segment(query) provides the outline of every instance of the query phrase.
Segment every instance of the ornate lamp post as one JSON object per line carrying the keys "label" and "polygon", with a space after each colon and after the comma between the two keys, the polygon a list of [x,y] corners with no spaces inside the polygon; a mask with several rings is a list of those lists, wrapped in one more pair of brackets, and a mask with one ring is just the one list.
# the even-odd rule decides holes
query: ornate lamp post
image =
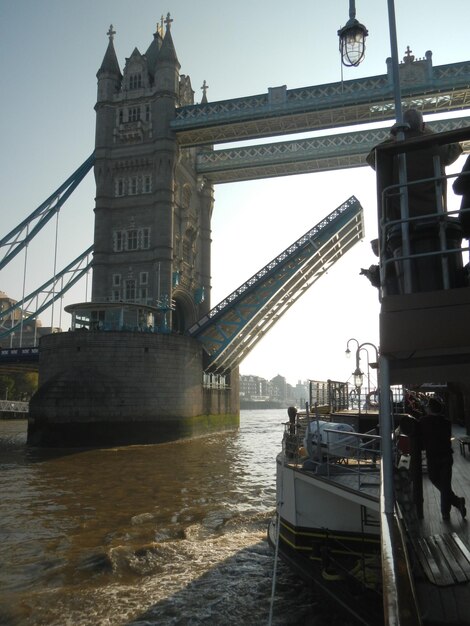
{"label": "ornate lamp post", "polygon": [[356,347],[360,346],[359,345],[359,341],[355,338],[350,338],[347,342],[347,347],[345,353],[348,358],[350,357],[351,353],[351,351],[349,347],[350,342],[352,341],[356,342]]}
{"label": "ornate lamp post", "polygon": [[[364,350],[367,354],[368,366],[377,367],[379,360],[379,350],[375,345],[369,342],[363,342],[361,345],[358,340],[354,338],[352,338],[347,341],[346,356],[350,357],[351,351],[349,348],[349,344],[351,341],[355,341],[357,345],[356,350],[356,368],[353,374],[353,382],[359,401],[359,415],[361,412],[361,408],[360,395],[364,380],[364,374],[361,370],[360,365],[360,352]],[[369,354],[366,346],[370,346],[375,349],[376,359],[376,363],[369,364]],[[369,384],[368,391],[370,391],[370,376],[368,371],[368,378]]]}
{"label": "ornate lamp post", "polygon": [[[380,415],[379,420],[382,437],[382,461],[384,480],[384,511],[388,514],[393,513],[393,455],[391,435],[392,421],[389,403],[380,401]],[[398,128],[397,141],[404,141],[404,132],[399,71],[395,9],[394,0],[387,0],[390,43],[391,50],[393,87],[396,123]],[[406,193],[400,193],[400,199],[402,224],[403,256],[408,258],[410,251],[409,240],[405,224],[408,217],[408,199]],[[384,391],[390,387],[390,367],[388,357],[380,356],[380,378],[379,387],[384,397]],[[399,183],[402,190],[406,184],[406,159],[404,154],[398,154],[398,163]],[[347,27],[349,23],[338,32],[340,39],[340,48],[343,65],[349,65],[347,56],[343,54],[343,41],[347,41],[348,34]],[[411,293],[411,284],[409,268],[405,265],[404,293]],[[350,21],[355,18],[355,6],[354,1],[350,0]],[[363,59],[363,52],[358,58],[356,65]],[[368,34],[366,30],[364,37]]]}
{"label": "ornate lamp post", "polygon": [[358,401],[358,411],[360,415],[361,409],[361,402],[360,398],[361,390],[363,383],[363,374],[360,368],[360,358],[359,341],[355,338],[350,338],[347,342],[347,347],[345,352],[347,357],[349,358],[351,354],[351,351],[349,347],[350,342],[353,341],[356,343],[356,368],[353,374],[353,383],[356,390]]}
{"label": "ornate lamp post", "polygon": [[343,65],[350,67],[359,65],[364,58],[365,52],[365,39],[368,34],[367,28],[355,19],[356,12],[355,5],[355,0],[350,0],[349,15],[349,19],[345,26],[338,31],[340,52]]}
{"label": "ornate lamp post", "polygon": [[356,393],[358,400],[358,414],[361,415],[361,387],[362,389],[364,375],[359,366],[359,357],[357,351],[356,356],[356,360],[357,366],[353,374],[353,380],[356,391]]}

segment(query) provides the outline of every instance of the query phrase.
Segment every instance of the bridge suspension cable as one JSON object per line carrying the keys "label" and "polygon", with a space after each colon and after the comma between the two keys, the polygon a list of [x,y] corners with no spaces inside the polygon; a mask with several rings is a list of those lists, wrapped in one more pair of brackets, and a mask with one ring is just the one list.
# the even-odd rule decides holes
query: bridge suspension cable
{"label": "bridge suspension cable", "polygon": [[59,210],[68,198],[94,165],[95,157],[94,152],[54,193],[0,241],[0,250],[4,256],[0,260],[0,270],[4,268],[19,252],[25,248],[28,244]]}
{"label": "bridge suspension cable", "polygon": [[[61,271],[37,289],[11,307],[0,311],[0,338],[8,336],[30,320],[36,319],[39,315],[60,298],[91,269],[93,245],[92,245]],[[14,324],[14,311],[21,310],[20,319]],[[12,321],[11,326],[6,327],[5,322],[9,317]],[[33,306],[35,300],[34,311],[30,310]]]}

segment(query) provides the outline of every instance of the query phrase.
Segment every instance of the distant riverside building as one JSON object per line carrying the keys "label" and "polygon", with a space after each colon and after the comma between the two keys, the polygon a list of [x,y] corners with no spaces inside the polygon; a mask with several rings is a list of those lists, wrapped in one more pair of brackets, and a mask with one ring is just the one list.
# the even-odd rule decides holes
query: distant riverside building
{"label": "distant riverside building", "polygon": [[285,377],[281,376],[282,375],[278,375],[271,380],[272,388],[273,399],[283,403],[287,397],[287,383]]}
{"label": "distant riverside building", "polygon": [[257,376],[247,375],[240,375],[240,398],[246,400],[261,401],[272,400],[272,395],[271,391],[272,385],[265,379]]}
{"label": "distant riverside building", "polygon": [[[7,336],[0,339],[0,347],[7,348],[28,347],[37,346],[40,337],[56,332],[60,332],[61,328],[47,326],[43,326],[39,319],[31,319],[23,324],[21,322],[22,318],[26,317],[27,312],[17,307],[0,322],[0,335],[17,325],[17,329]],[[9,297],[6,293],[0,291],[0,310],[2,313],[14,307],[19,302]]]}
{"label": "distant riverside building", "polygon": [[294,396],[296,400],[296,404],[300,407],[305,407],[305,403],[309,400],[309,395],[308,382],[299,380],[296,385],[294,391]]}
{"label": "distant riverside building", "polygon": [[298,382],[295,388],[286,381],[285,377],[278,375],[270,381],[264,378],[253,375],[240,375],[240,399],[242,404],[249,402],[251,403],[258,402],[276,403],[280,405],[290,405],[303,406],[308,398],[307,394],[308,386],[307,382]]}

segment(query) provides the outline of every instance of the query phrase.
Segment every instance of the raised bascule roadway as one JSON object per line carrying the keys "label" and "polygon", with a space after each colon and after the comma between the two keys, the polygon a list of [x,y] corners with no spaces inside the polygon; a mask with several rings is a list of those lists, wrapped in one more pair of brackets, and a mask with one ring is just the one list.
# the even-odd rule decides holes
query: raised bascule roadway
{"label": "raised bascule roadway", "polygon": [[[210,183],[215,184],[365,166],[365,156],[376,145],[388,137],[389,129],[382,124],[395,119],[390,63],[387,61],[387,73],[383,75],[290,90],[283,86],[271,88],[264,94],[178,108],[170,126],[177,138],[180,147],[205,147],[198,151],[196,172]],[[363,236],[362,211],[357,199],[348,200],[309,232],[315,232],[315,238],[307,235],[300,253],[295,243],[233,293],[190,329],[190,335],[199,339],[207,352],[207,371],[219,371],[238,365],[270,327],[325,270]],[[399,69],[404,107],[418,107],[424,114],[441,113],[461,115],[427,123],[434,132],[441,132],[470,126],[470,116],[460,116],[470,108],[470,61],[433,67],[431,52],[417,61],[408,49]],[[90,270],[93,245],[50,280],[12,307],[0,313],[0,342],[29,318],[37,317]],[[0,241],[0,270],[4,268],[40,231],[57,212],[95,163],[93,153],[51,196]],[[293,134],[310,133],[316,130],[316,136],[271,143],[214,149],[219,144]],[[28,312],[27,317],[8,328],[4,324],[17,308]],[[345,127],[345,133],[328,134],[329,130]],[[3,358],[11,360],[12,356],[8,349],[3,349]],[[464,152],[470,152],[470,142],[464,142]],[[319,250],[317,238],[325,237],[327,233]]]}

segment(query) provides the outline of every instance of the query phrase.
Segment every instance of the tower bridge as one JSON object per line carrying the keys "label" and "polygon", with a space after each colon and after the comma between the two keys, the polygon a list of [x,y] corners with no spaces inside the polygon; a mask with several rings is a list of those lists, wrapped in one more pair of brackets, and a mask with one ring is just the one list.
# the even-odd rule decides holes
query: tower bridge
{"label": "tower bridge", "polygon": [[[87,168],[94,167],[96,183],[95,229],[91,302],[69,306],[74,319],[72,332],[44,336],[40,346],[40,387],[31,404],[30,443],[41,445],[78,445],[159,441],[235,424],[238,419],[238,365],[271,326],[323,272],[363,236],[362,209],[356,199],[347,201],[215,308],[210,308],[210,236],[215,184],[363,166],[367,152],[389,134],[383,123],[394,118],[390,68],[381,76],[290,90],[283,86],[269,89],[267,94],[209,103],[205,91],[200,105],[195,104],[189,77],[181,74],[168,19],[165,33],[159,26],[145,55],[135,49],[121,72],[114,47],[114,30],[110,27],[108,46],[97,75],[96,144],[93,154],[61,188],[0,242],[6,250],[3,266],[25,246],[64,202],[53,199],[70,194]],[[404,105],[430,113],[460,113],[470,109],[470,62],[433,67],[431,53],[417,60],[408,52],[400,67]],[[311,132],[316,136],[271,143],[214,149],[217,144]],[[470,117],[453,116],[429,123],[436,132],[470,126]],[[223,373],[226,385],[216,390],[201,384],[204,372]],[[54,284],[52,301],[64,290]],[[347,128],[339,134],[321,132]],[[136,389],[141,405],[135,407]],[[79,265],[78,273],[89,270]]]}
{"label": "tower bridge", "polygon": [[[180,146],[206,145],[271,136],[313,131],[394,120],[395,116],[391,62],[387,59],[387,74],[372,77],[289,90],[284,86],[272,88],[265,94],[217,102],[182,107],[176,110],[176,116],[169,126],[177,133]],[[470,61],[434,67],[432,63],[432,53],[427,51],[425,59],[415,59],[409,49],[400,65],[400,77],[402,96],[405,106],[417,108],[428,114],[464,110],[470,106]]]}
{"label": "tower bridge", "polygon": [[[298,140],[202,152],[198,154],[196,168],[198,174],[205,177],[213,184],[225,183],[292,175],[361,167],[366,165],[366,157],[372,148],[389,137],[389,128],[377,128],[370,130],[363,130]],[[470,127],[470,116],[465,117],[427,122],[427,126],[434,132],[444,132]],[[470,153],[470,141],[463,141],[462,146],[465,153]]]}

